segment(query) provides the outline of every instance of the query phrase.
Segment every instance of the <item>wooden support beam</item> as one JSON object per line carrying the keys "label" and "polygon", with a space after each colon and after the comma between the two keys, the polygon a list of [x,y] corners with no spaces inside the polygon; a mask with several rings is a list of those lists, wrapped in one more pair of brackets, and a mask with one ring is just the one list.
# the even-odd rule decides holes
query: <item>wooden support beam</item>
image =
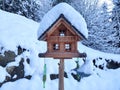
{"label": "wooden support beam", "polygon": [[64,90],[64,59],[60,59],[59,72],[59,90]]}
{"label": "wooden support beam", "polygon": [[74,57],[81,57],[79,58],[87,57],[87,54],[85,53],[73,53],[69,52],[65,53],[60,53],[56,52],[58,53],[54,52],[52,53],[39,53],[39,55],[37,56],[42,57],[49,57],[58,59],[61,58],[70,59]]}

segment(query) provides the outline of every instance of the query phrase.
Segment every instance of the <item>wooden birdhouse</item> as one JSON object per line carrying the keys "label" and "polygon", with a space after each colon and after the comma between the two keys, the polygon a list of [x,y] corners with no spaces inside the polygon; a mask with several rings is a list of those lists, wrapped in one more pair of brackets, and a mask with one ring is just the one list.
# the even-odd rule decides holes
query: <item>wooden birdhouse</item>
{"label": "wooden birdhouse", "polygon": [[77,49],[77,42],[82,40],[86,37],[74,26],[72,26],[70,21],[68,21],[66,17],[62,14],[60,14],[60,15],[52,25],[39,37],[39,40],[43,40],[47,42],[47,52],[45,53],[39,54],[40,57],[51,57],[61,59],[59,58],[64,58],[68,59],[66,58],[80,57],[84,57],[85,55],[86,54],[79,53]]}
{"label": "wooden birdhouse", "polygon": [[64,90],[64,59],[70,59],[74,57],[86,57],[86,54],[84,53],[79,52],[77,49],[77,42],[87,38],[88,34],[87,26],[85,21],[84,19],[76,10],[66,3],[60,3],[54,7],[45,15],[40,23],[40,26],[38,32],[38,40],[46,41],[47,43],[47,51],[45,53],[41,53],[40,52],[39,57],[49,57],[53,58],[60,59],[59,68],[59,89],[57,90]]}

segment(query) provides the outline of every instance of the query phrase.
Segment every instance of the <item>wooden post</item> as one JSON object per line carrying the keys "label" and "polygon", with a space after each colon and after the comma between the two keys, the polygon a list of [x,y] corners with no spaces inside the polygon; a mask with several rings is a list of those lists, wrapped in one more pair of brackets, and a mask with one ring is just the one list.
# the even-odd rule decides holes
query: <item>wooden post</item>
{"label": "wooden post", "polygon": [[64,59],[60,59],[59,72],[59,90],[64,90]]}

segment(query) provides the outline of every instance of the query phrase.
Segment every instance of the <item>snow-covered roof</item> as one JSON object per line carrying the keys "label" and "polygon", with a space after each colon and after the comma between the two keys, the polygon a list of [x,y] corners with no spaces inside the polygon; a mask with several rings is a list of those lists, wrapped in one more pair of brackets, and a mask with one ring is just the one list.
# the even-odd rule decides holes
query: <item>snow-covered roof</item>
{"label": "snow-covered roof", "polygon": [[72,7],[66,3],[61,3],[59,4],[54,7],[45,15],[40,23],[40,27],[39,27],[38,31],[37,35],[38,33],[38,38],[48,29],[49,29],[50,26],[59,18],[62,13],[64,16],[71,24],[73,26],[86,38],[88,37],[88,32],[87,25],[84,19],[80,13],[78,12]]}

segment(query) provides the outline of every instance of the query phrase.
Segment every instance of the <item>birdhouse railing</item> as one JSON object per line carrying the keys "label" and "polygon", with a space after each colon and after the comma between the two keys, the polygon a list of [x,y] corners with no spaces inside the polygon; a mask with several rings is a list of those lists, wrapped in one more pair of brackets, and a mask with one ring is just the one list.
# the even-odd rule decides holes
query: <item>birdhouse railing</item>
{"label": "birdhouse railing", "polygon": [[49,41],[54,42],[72,42],[78,39],[77,38],[76,36],[51,36],[49,39]]}

